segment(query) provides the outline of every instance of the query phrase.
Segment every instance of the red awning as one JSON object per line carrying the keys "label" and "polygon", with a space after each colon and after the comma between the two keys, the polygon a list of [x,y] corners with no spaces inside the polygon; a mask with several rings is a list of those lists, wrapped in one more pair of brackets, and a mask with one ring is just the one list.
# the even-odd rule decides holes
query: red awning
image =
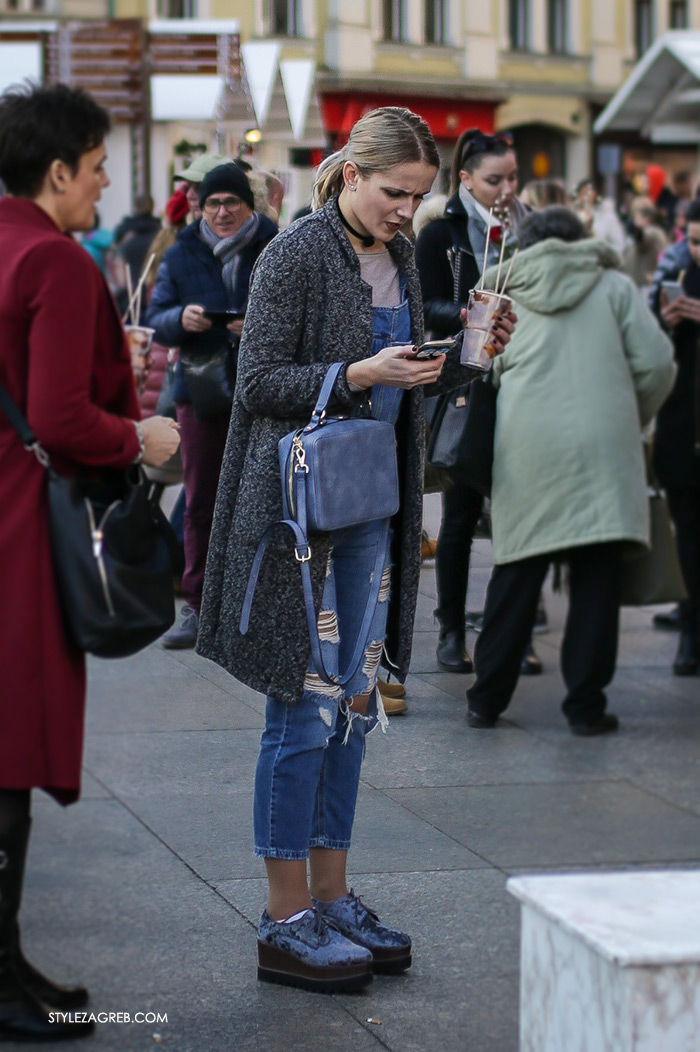
{"label": "red awning", "polygon": [[434,138],[455,141],[463,131],[476,127],[486,133],[493,133],[496,102],[489,102],[447,98],[346,92],[342,93],[323,93],[320,99],[324,127],[329,134],[337,136],[340,144],[345,142],[353,125],[367,112],[381,106],[400,106],[408,108],[420,115],[428,123]]}

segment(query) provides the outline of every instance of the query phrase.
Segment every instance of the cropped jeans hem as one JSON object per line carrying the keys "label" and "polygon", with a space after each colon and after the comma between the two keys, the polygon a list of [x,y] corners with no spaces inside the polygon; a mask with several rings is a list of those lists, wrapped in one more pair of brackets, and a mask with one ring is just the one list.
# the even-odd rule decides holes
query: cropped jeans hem
{"label": "cropped jeans hem", "polygon": [[289,850],[271,847],[261,847],[255,846],[253,854],[257,857],[291,861],[295,861],[299,860],[304,861],[308,859],[309,855],[308,850]]}
{"label": "cropped jeans hem", "polygon": [[309,844],[310,848],[318,848],[341,851],[349,851],[351,845],[349,840],[338,841],[323,837],[317,837],[311,839]]}

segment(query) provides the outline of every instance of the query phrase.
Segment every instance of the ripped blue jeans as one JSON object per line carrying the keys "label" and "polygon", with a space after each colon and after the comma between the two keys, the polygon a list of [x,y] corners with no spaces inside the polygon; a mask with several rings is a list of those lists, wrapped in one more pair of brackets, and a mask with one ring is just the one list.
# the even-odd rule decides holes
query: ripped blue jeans
{"label": "ripped blue jeans", "polygon": [[[366,643],[365,660],[345,689],[327,685],[312,667],[307,673],[302,698],[293,706],[268,697],[255,782],[254,813],[255,855],[290,860],[307,859],[310,846],[344,850],[349,849],[366,736],[384,716],[375,686],[386,628],[390,581],[389,548],[387,544],[381,590]],[[319,621],[319,633],[324,664],[331,675],[347,668],[360,630],[370,586],[381,522],[372,522],[334,532]],[[348,710],[348,701],[355,695],[371,693],[366,716]]]}

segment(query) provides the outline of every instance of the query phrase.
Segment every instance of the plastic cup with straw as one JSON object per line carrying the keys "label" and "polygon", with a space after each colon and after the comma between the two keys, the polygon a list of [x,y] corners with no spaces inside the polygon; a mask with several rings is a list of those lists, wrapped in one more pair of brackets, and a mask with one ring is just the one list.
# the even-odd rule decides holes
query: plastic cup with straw
{"label": "plastic cup with straw", "polygon": [[131,291],[131,283],[130,270],[127,265],[127,289],[129,296],[129,303],[123,319],[130,318],[130,323],[124,326],[125,331],[129,345],[135,382],[139,391],[143,388],[147,366],[147,360],[150,354],[155,329],[138,324],[141,311],[141,296],[146,278],[155,258],[155,254],[152,254],[142,272],[135,291]]}

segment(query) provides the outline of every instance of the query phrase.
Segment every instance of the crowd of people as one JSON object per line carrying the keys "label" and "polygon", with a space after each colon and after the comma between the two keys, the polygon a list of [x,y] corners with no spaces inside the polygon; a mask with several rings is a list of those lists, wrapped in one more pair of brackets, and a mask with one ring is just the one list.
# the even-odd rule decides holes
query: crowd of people
{"label": "crowd of people", "polygon": [[[441,163],[429,126],[411,111],[391,106],[369,111],[317,171],[311,210],[280,232],[281,180],[238,159],[205,153],[179,172],[162,221],[145,195],[100,249],[120,258],[130,289],[143,275],[146,292],[138,322],[153,332],[152,369],[137,379],[110,285],[122,279],[95,257],[109,118],[83,91],[62,87],[12,89],[0,98],[0,176],[8,192],[0,201],[0,385],[23,412],[58,472],[96,474],[137,465],[182,481],[184,568],[181,619],[161,641],[166,648],[192,647],[268,699],[254,785],[254,850],[265,863],[269,895],[258,928],[259,979],[326,992],[360,989],[378,972],[401,973],[411,965],[411,936],[381,922],[347,883],[346,871],[366,735],[403,709],[420,575],[427,398],[450,396],[466,411],[488,387],[492,407],[489,516],[494,566],[473,658],[466,649],[470,553],[485,507],[484,489],[461,461],[443,473],[443,515],[436,551],[438,666],[447,673],[476,674],[467,692],[466,721],[475,730],[495,729],[522,675],[542,669],[532,643],[549,568],[565,581],[569,604],[561,651],[564,715],[573,734],[592,737],[619,729],[605,694],[615,672],[624,563],[650,543],[644,442],[655,422],[651,461],[669,500],[687,592],[678,609],[680,640],[673,673],[690,676],[700,670],[700,205],[681,178],[669,192],[654,165],[620,209],[585,179],[570,195],[557,180],[534,180],[519,196],[517,155],[510,135],[466,131],[455,145],[449,198],[430,197]],[[85,1035],[89,1025],[49,1021],[50,1011],[84,1006],[88,990],[62,988],[37,972],[22,955],[18,922],[33,787],[68,805],[79,797],[85,696],[84,658],[65,629],[53,572],[43,470],[0,411],[1,563],[4,572],[0,760],[0,1036],[42,1039]],[[285,515],[278,446],[293,431],[298,441],[323,396],[331,414],[391,424],[395,438],[399,512],[311,533],[299,518],[295,545],[274,527]],[[506,260],[508,298],[487,326],[488,369],[465,364],[471,290],[495,288]],[[344,494],[352,506],[352,485],[372,464],[354,462],[349,448]],[[32,142],[16,132],[31,125]]]}

